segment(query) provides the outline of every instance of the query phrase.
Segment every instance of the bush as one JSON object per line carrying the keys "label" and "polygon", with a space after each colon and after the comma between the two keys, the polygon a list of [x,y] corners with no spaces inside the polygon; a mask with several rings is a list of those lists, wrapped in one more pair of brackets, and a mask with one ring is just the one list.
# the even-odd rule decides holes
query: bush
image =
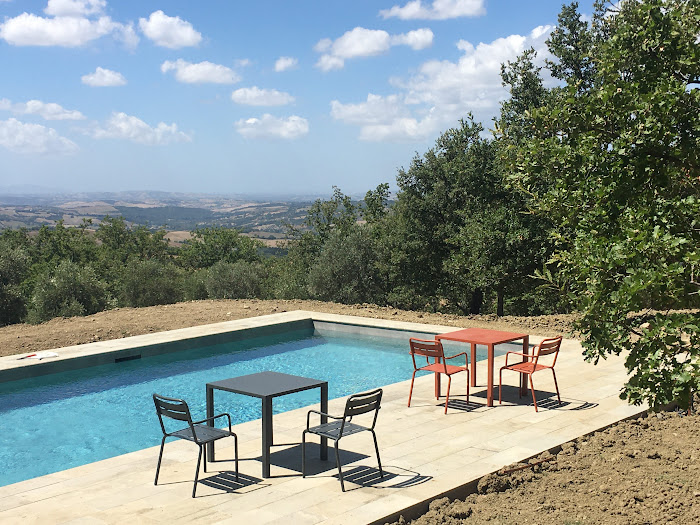
{"label": "bush", "polygon": [[79,315],[89,315],[103,310],[109,303],[105,285],[99,280],[91,267],[81,267],[71,261],[63,260],[53,270],[45,271],[37,278],[28,315],[28,320],[33,323],[39,323],[57,317],[69,317]]}
{"label": "bush", "polygon": [[338,231],[333,232],[312,266],[308,276],[309,289],[312,295],[322,300],[339,302],[348,304],[363,303],[382,304],[385,300],[376,264],[377,260],[374,240],[369,229],[365,227],[355,227],[350,233],[344,234]]}
{"label": "bush", "polygon": [[221,299],[254,298],[261,296],[261,285],[262,279],[260,267],[248,262],[240,261],[233,263],[221,261],[212,266],[209,270],[206,281],[206,289],[210,298]]}
{"label": "bush", "polygon": [[203,269],[188,272],[184,275],[183,282],[183,291],[185,301],[190,301],[206,299],[209,297],[206,286],[208,271]]}
{"label": "bush", "polygon": [[122,299],[127,306],[140,307],[174,303],[183,299],[181,271],[171,263],[163,263],[156,260],[131,260],[126,267],[122,283]]}
{"label": "bush", "polygon": [[21,322],[26,313],[26,299],[22,294],[20,286],[29,267],[29,257],[24,248],[16,248],[0,252],[0,326]]}

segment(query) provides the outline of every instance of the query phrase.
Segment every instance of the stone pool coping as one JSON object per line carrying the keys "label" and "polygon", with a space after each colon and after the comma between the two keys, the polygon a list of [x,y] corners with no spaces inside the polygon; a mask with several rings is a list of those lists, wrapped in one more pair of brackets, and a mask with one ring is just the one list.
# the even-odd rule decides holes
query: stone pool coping
{"label": "stone pool coping", "polygon": [[[428,502],[440,496],[461,497],[471,491],[481,477],[508,464],[528,458],[580,436],[641,413],[646,407],[631,407],[617,397],[626,376],[622,357],[614,356],[596,366],[583,361],[579,342],[565,339],[556,371],[565,407],[543,402],[539,413],[535,413],[530,399],[518,400],[515,387],[506,389],[505,404],[486,408],[484,394],[485,364],[477,364],[480,387],[473,388],[468,406],[455,378],[452,397],[458,404],[445,415],[432,394],[432,377],[417,378],[412,407],[405,407],[409,380],[386,386],[377,430],[383,465],[389,476],[378,480],[371,444],[360,436],[347,439],[342,448],[358,453],[345,465],[347,493],[341,493],[333,463],[316,462],[314,475],[302,480],[296,466],[301,429],[305,423],[306,408],[275,415],[275,441],[290,444],[290,448],[273,453],[273,478],[260,480],[260,419],[238,425],[244,484],[236,485],[213,469],[232,469],[228,463],[214,464],[194,500],[189,497],[197,450],[185,441],[167,444],[159,487],[152,484],[158,447],[147,449],[0,488],[0,523],[122,523],[126,521],[149,523],[225,523],[241,521],[251,523],[383,523],[402,514],[413,515],[426,509]],[[290,323],[318,323],[322,330],[334,328],[365,331],[399,330],[408,333],[438,333],[459,328],[297,311],[58,349],[59,358],[37,362],[18,361],[16,356],[0,358],[0,370],[32,369],[45,363],[66,367],[71,359],[80,366],[99,355],[120,356],[125,352],[200,337],[219,337],[248,328],[273,330]],[[534,379],[540,398],[552,390],[546,375]],[[366,483],[361,486],[348,479],[348,472],[356,472]],[[342,410],[343,399],[330,401],[330,412]],[[219,457],[229,457],[226,446]],[[533,334],[531,343],[540,340]]]}

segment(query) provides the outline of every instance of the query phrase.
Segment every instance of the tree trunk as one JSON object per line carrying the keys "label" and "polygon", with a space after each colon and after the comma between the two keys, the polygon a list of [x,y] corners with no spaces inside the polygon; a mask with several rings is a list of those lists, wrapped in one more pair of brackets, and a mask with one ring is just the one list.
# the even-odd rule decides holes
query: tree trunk
{"label": "tree trunk", "polygon": [[476,289],[472,294],[470,305],[470,314],[480,314],[481,307],[483,303],[483,293],[481,289]]}
{"label": "tree trunk", "polygon": [[500,287],[497,291],[497,316],[503,316],[504,314],[504,293],[503,291]]}

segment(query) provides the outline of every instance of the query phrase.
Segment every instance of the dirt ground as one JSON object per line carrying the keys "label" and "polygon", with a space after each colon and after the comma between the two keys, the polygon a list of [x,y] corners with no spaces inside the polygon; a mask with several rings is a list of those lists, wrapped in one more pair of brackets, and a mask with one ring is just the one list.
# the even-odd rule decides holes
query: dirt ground
{"label": "dirt ground", "polygon": [[[616,424],[608,429],[566,444],[554,455],[546,454],[530,463],[546,460],[534,466],[514,465],[503,470],[517,470],[489,475],[479,482],[478,491],[462,501],[434,500],[427,513],[413,521],[414,525],[453,524],[556,524],[583,525],[605,523],[617,524],[700,523],[700,416],[666,412]],[[565,315],[530,317],[460,316],[410,312],[370,305],[343,305],[313,301],[264,301],[258,300],[216,301],[207,300],[137,309],[121,308],[85,317],[57,319],[38,325],[16,325],[0,328],[0,355],[22,354],[60,347],[293,310],[305,310],[462,327],[477,326],[526,332],[543,336],[561,334],[571,337],[573,316]],[[408,523],[402,518],[397,524]]]}

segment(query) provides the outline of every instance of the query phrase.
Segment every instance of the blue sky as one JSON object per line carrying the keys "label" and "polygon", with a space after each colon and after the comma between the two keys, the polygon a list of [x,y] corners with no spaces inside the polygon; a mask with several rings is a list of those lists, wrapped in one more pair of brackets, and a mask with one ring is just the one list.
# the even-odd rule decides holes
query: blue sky
{"label": "blue sky", "polygon": [[[192,192],[292,194],[329,193],[334,185],[351,194],[361,194],[383,182],[395,183],[397,170],[431,147],[438,136],[470,111],[488,128],[506,94],[500,84],[500,64],[532,46],[546,54],[544,43],[558,16],[561,0],[355,0],[349,1],[271,0],[241,1],[219,0],[0,0],[0,187],[31,185],[75,191],[163,190]],[[583,1],[580,10],[590,14],[590,2]]]}

